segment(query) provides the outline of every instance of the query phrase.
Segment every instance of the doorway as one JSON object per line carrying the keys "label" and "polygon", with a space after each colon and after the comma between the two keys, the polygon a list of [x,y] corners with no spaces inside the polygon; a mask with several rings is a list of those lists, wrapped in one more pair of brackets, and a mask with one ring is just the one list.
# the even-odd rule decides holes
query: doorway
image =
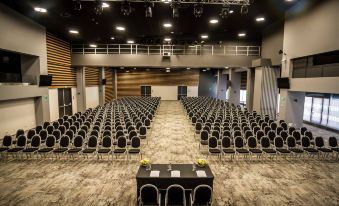
{"label": "doorway", "polygon": [[68,115],[66,116],[72,115],[72,99],[71,88],[61,88],[63,89],[58,89],[58,98],[59,114],[59,118],[61,118],[66,115]]}

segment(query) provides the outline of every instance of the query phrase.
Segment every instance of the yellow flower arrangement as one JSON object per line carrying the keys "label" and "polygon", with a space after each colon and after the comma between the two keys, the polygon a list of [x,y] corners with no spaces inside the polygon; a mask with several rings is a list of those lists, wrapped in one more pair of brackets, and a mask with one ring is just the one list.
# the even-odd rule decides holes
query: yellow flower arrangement
{"label": "yellow flower arrangement", "polygon": [[140,161],[140,165],[145,167],[146,166],[150,164],[150,160],[148,159],[144,159]]}
{"label": "yellow flower arrangement", "polygon": [[196,162],[197,166],[201,167],[205,167],[207,165],[207,161],[204,159],[198,159]]}

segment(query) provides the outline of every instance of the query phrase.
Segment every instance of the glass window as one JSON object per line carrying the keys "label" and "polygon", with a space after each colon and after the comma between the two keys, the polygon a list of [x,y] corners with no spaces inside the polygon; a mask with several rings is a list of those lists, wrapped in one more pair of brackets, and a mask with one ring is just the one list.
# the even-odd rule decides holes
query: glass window
{"label": "glass window", "polygon": [[240,90],[240,103],[246,103],[246,98],[247,90]]}
{"label": "glass window", "polygon": [[337,129],[339,130],[339,96],[337,96],[333,95],[330,100],[329,113],[328,118],[328,122],[327,126],[332,128]]}
{"label": "glass window", "polygon": [[321,125],[326,126],[327,126],[328,118],[329,103],[329,99],[328,98],[324,98],[326,99],[323,99],[322,112],[322,118]]}
{"label": "glass window", "polygon": [[312,111],[312,113],[311,122],[316,124],[320,124],[321,120],[322,108],[322,103],[323,99],[321,98],[313,98]]}
{"label": "glass window", "polygon": [[304,110],[303,120],[306,121],[310,122],[311,117],[312,101],[312,97],[305,97]]}

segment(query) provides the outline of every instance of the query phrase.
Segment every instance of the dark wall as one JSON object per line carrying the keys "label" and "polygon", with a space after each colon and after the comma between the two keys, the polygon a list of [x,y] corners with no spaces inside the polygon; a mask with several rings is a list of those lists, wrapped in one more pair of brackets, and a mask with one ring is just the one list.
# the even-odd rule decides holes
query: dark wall
{"label": "dark wall", "polygon": [[217,80],[216,71],[211,70],[209,71],[204,71],[206,72],[200,71],[199,80],[198,95],[201,96],[205,96],[217,98]]}

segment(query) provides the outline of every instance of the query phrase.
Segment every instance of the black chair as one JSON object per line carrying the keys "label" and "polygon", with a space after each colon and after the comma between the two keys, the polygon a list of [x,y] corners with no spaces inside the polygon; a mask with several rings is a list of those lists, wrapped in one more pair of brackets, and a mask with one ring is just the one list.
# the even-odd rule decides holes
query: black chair
{"label": "black chair", "polygon": [[53,129],[58,129],[60,125],[61,124],[57,121],[56,121],[52,123],[52,126],[55,128]]}
{"label": "black chair", "polygon": [[27,139],[27,143],[30,143],[32,138],[33,138],[34,135],[36,135],[35,129],[30,129],[27,133],[27,137],[26,135]]}
{"label": "black chair", "polygon": [[210,138],[209,136],[208,143],[208,153],[207,157],[208,159],[209,155],[218,155],[220,161],[221,157],[221,151],[219,147],[218,146],[218,139],[216,137],[212,136]]}
{"label": "black chair", "polygon": [[204,205],[212,205],[213,196],[213,192],[211,187],[208,185],[198,185],[192,192],[190,195],[190,202],[192,206],[199,205],[199,206]]}
{"label": "black chair", "polygon": [[133,136],[131,140],[130,147],[128,149],[127,153],[130,159],[131,159],[131,155],[135,155],[139,154],[140,158],[140,160],[142,159],[141,146],[141,141],[139,137],[135,136],[134,137]]}
{"label": "black chair", "polygon": [[112,141],[111,136],[104,136],[102,140],[102,144],[99,147],[97,151],[98,159],[101,157],[102,159],[102,155],[106,154],[106,156],[107,154],[109,159],[109,156],[112,152]]}
{"label": "black chair", "polygon": [[288,130],[289,135],[292,135],[294,131],[296,131],[295,127],[289,127]]}
{"label": "black chair", "polygon": [[41,143],[41,140],[39,135],[34,135],[31,140],[31,142],[30,147],[27,147],[23,150],[22,151],[25,155],[26,153],[26,157],[31,156],[31,155],[36,153],[40,147]]}
{"label": "black chair", "polygon": [[235,138],[239,136],[242,137],[242,135],[241,131],[237,130],[233,132],[233,137]]}
{"label": "black chair", "polygon": [[52,134],[52,133],[54,130],[54,126],[50,125],[49,124],[46,128],[46,129],[48,133],[48,134]]}
{"label": "black chair", "polygon": [[35,128],[36,134],[37,134],[41,133],[39,132],[44,128],[40,125]]}
{"label": "black chair", "polygon": [[285,148],[284,145],[284,141],[282,137],[278,136],[276,138],[275,136],[274,142],[275,150],[281,155],[286,155],[291,153],[291,151]]}
{"label": "black chair", "polygon": [[175,185],[171,185],[166,189],[165,200],[165,206],[174,205],[179,205],[186,206],[186,203],[185,190],[181,185],[173,184]]}
{"label": "black chair", "polygon": [[277,127],[276,130],[276,134],[279,135],[280,135],[281,132],[285,130],[281,127]]}
{"label": "black chair", "polygon": [[147,128],[145,126],[141,126],[139,129],[139,137],[142,139],[146,139],[147,132]]}
{"label": "black chair", "polygon": [[288,150],[290,150],[295,156],[299,155],[300,158],[301,156],[304,152],[304,151],[296,147],[297,143],[296,145],[296,141],[294,137],[292,136],[291,136],[287,138],[286,143],[287,141]]}
{"label": "black chair", "polygon": [[27,142],[27,140],[25,136],[24,135],[20,135],[17,139],[16,144],[16,146],[7,150],[7,153],[12,155],[13,158],[15,153],[15,155],[16,155],[24,149],[25,149]]}
{"label": "black chair", "polygon": [[221,141],[221,150],[224,155],[231,155],[231,159],[233,159],[235,154],[235,150],[232,146],[231,138],[228,136],[224,136]]}
{"label": "black chair", "polygon": [[59,130],[61,133],[61,135],[64,135],[66,131],[66,127],[62,125],[59,126]]}
{"label": "black chair", "polygon": [[261,130],[260,130],[256,132],[256,137],[259,142],[263,136],[265,136],[264,132]]}
{"label": "black chair", "polygon": [[195,126],[195,132],[194,136],[195,138],[198,133],[199,135],[202,129],[202,124],[200,123],[196,123]]}
{"label": "black chair", "polygon": [[86,139],[87,133],[86,135],[86,131],[81,129],[81,130],[78,131],[78,135],[82,136],[84,138],[82,139]]}
{"label": "black chair", "polygon": [[96,130],[92,130],[90,134],[90,136],[96,136],[94,137],[99,138],[99,132]]}
{"label": "black chair", "polygon": [[276,133],[272,130],[268,132],[267,135],[271,142],[273,142],[276,136]]}
{"label": "black chair", "polygon": [[73,146],[72,148],[68,150],[68,153],[73,159],[75,154],[79,155],[78,154],[83,150],[83,146],[84,140],[82,136],[78,135],[74,138],[73,142]]}
{"label": "black chair", "polygon": [[319,155],[319,151],[316,149],[312,147],[311,148],[311,143],[309,138],[307,136],[303,136],[305,137],[302,137],[301,141],[301,145],[302,145],[304,151],[309,154],[309,156]]}
{"label": "black chair", "polygon": [[200,134],[200,139],[199,148],[200,150],[201,146],[206,146],[208,145],[208,141],[209,135],[208,131],[204,130],[202,130]]}
{"label": "black chair", "polygon": [[121,137],[118,137],[117,141],[116,146],[113,151],[113,155],[116,155],[116,159],[117,157],[117,156],[122,154],[126,154],[127,150],[127,139],[123,136],[119,136]]}
{"label": "black chair", "polygon": [[9,135],[5,135],[7,136],[4,136],[2,143],[2,147],[0,147],[0,154],[6,153],[8,149],[12,146],[12,137]]}
{"label": "black chair", "polygon": [[295,139],[297,143],[297,144],[301,144],[301,136],[302,136],[300,132],[296,130],[295,129],[292,133],[292,135]]}
{"label": "black chair", "polygon": [[336,156],[338,160],[338,158],[339,151],[338,144],[336,137],[329,137],[328,143],[330,148],[331,148],[332,151],[336,153]]}
{"label": "black chair", "polygon": [[307,128],[305,127],[301,127],[300,130],[301,134],[304,135],[307,130]]}
{"label": "black chair", "polygon": [[214,130],[213,130],[211,134],[211,136],[215,137],[219,140],[220,139],[220,135],[218,131]]}
{"label": "black chair", "polygon": [[74,132],[71,130],[67,130],[65,134],[66,135],[69,137],[71,142],[73,141],[74,137]]}
{"label": "black chair", "polygon": [[151,120],[147,118],[146,118],[144,122],[144,127],[145,125],[147,129],[151,129]]}
{"label": "black chair", "polygon": [[44,122],[43,125],[43,129],[46,129],[48,125],[49,127],[50,123],[51,122]]}
{"label": "black chair", "polygon": [[277,154],[277,151],[275,149],[271,148],[270,140],[267,136],[263,136],[260,141],[261,141],[261,146],[262,150],[264,153],[269,155],[272,156]]}
{"label": "black chair", "polygon": [[281,122],[280,125],[284,130],[287,130],[288,128],[288,126],[286,122]]}
{"label": "black chair", "polygon": [[270,124],[271,130],[277,131],[276,130],[278,127],[277,123],[273,122]]}
{"label": "black chair", "polygon": [[319,136],[315,138],[315,145],[318,151],[322,154],[323,154],[324,157],[330,155],[328,154],[332,153],[332,150],[328,148],[325,147],[324,140],[322,137]]}
{"label": "black chair", "polygon": [[285,143],[286,142],[288,137],[289,137],[288,133],[286,131],[282,131],[281,130],[280,135],[283,139]]}
{"label": "black chair", "polygon": [[42,156],[46,157],[46,155],[52,152],[55,146],[56,141],[54,136],[53,135],[49,135],[51,136],[48,136],[45,142],[45,147],[39,149],[39,150],[36,152]]}
{"label": "black chair", "polygon": [[68,150],[68,148],[70,144],[70,140],[68,136],[66,135],[64,135],[60,138],[59,147],[54,149],[53,152],[56,157],[60,157],[61,154],[65,154]]}
{"label": "black chair", "polygon": [[88,158],[88,155],[91,154],[96,154],[97,151],[98,141],[96,136],[90,136],[87,143],[87,147],[82,151],[83,156]]}
{"label": "black chair", "polygon": [[235,136],[234,143],[234,144],[237,156],[238,155],[244,155],[242,156],[247,157],[248,153],[249,155],[249,151],[246,147],[245,149],[244,139],[240,136],[236,137]]}
{"label": "black chair", "polygon": [[155,186],[151,184],[148,184],[144,185],[140,188],[138,202],[140,203],[137,205],[141,206],[154,205],[160,206],[161,204],[161,194],[156,186]]}
{"label": "black chair", "polygon": [[253,155],[256,155],[258,159],[259,156],[260,158],[260,156],[263,152],[262,150],[258,148],[257,139],[254,137],[252,136],[248,138],[247,141],[247,145],[249,149],[248,148],[249,152]]}

